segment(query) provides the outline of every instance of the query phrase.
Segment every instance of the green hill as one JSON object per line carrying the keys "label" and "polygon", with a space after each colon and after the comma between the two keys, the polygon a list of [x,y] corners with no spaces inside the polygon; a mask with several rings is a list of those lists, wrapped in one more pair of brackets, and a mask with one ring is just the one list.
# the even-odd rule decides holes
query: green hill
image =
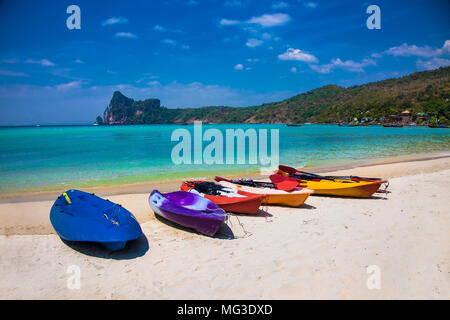
{"label": "green hill", "polygon": [[268,103],[258,106],[240,107],[213,106],[198,108],[176,109],[170,109],[160,106],[159,99],[150,99],[142,101],[135,101],[126,97],[116,90],[113,95],[111,102],[104,114],[105,124],[184,123],[190,123],[196,120],[215,123],[286,123],[311,122],[326,123],[349,122],[355,118],[370,123],[384,123],[392,121],[404,111],[408,110],[411,116],[410,121],[426,121],[427,116],[417,119],[417,113],[426,113],[432,122],[450,123],[450,66],[434,70],[414,73],[400,78],[396,78],[345,88],[333,85],[324,86],[295,96],[279,102]]}

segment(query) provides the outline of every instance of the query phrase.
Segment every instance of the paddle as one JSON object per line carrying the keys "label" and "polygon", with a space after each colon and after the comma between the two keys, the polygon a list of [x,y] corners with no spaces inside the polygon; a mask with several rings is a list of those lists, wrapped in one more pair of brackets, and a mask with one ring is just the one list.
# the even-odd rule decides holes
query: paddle
{"label": "paddle", "polygon": [[296,179],[288,177],[278,174],[274,174],[269,177],[272,182],[273,182],[277,189],[285,191],[291,191],[295,189],[298,185],[298,181]]}
{"label": "paddle", "polygon": [[292,167],[287,166],[283,165],[279,165],[279,170],[283,171],[287,173],[290,173],[294,174],[300,171],[298,171],[298,170]]}
{"label": "paddle", "polygon": [[306,178],[306,177],[313,178],[314,178],[330,180],[338,179],[345,180],[350,180],[358,182],[358,180],[361,181],[379,181],[383,179],[379,178],[371,178],[355,176],[323,176],[298,170],[292,167],[281,165],[279,165],[279,170],[290,174],[303,176],[301,177]]}
{"label": "paddle", "polygon": [[[240,185],[245,186],[255,187],[264,188],[276,188],[276,186],[274,183],[268,182],[257,181],[249,180],[231,180],[221,177],[216,176],[214,180],[218,182],[222,181],[226,181],[231,183]],[[293,188],[289,189],[292,190],[292,189]]]}
{"label": "paddle", "polygon": [[221,181],[225,181],[233,183],[232,182],[232,181],[228,179],[222,177],[216,176],[215,177],[215,181],[219,182]]}
{"label": "paddle", "polygon": [[302,171],[296,169],[292,167],[281,165],[279,165],[279,170],[283,171],[290,174],[294,174],[312,177],[315,178],[333,178],[331,177],[327,177],[315,174]]}

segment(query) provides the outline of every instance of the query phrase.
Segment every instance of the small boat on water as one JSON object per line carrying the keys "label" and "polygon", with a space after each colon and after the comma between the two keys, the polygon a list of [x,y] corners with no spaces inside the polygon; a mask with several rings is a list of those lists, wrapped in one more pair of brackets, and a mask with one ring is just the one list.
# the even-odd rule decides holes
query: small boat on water
{"label": "small boat on water", "polygon": [[289,169],[290,167],[280,165],[277,174],[275,178],[281,181],[286,180],[297,181],[298,186],[314,190],[314,194],[324,195],[328,195],[346,197],[352,197],[367,198],[371,196],[380,189],[381,185],[387,183],[387,181],[377,178],[369,178],[353,176],[322,176],[300,171],[293,171]]}
{"label": "small boat on water", "polygon": [[356,124],[344,122],[345,123],[339,123],[338,126],[343,127],[354,127],[358,126]]}
{"label": "small boat on water", "polygon": [[291,127],[300,127],[303,125],[299,123],[287,123],[286,126]]}
{"label": "small boat on water", "polygon": [[439,124],[437,125],[428,125],[428,127],[433,128],[449,128],[449,126],[444,124]]}
{"label": "small boat on water", "polygon": [[80,242],[96,242],[101,244],[109,250],[114,251],[123,249],[128,241],[140,238],[143,234],[139,224],[133,214],[118,204],[101,198],[96,195],[77,190],[68,190],[58,197],[51,208],[50,215],[50,220],[57,234],[64,240]]}
{"label": "small boat on water", "polygon": [[368,124],[366,123],[349,123],[345,122],[343,123],[339,123],[338,126],[343,127],[367,127]]}
{"label": "small boat on water", "polygon": [[149,197],[149,202],[150,206],[156,214],[168,220],[185,227],[193,229],[205,235],[212,236],[217,232],[226,219],[226,214],[224,210],[209,200],[199,195],[190,192],[180,191],[162,194],[157,190],[153,190]]}
{"label": "small boat on water", "polygon": [[289,191],[277,189],[274,183],[270,182],[266,182],[249,180],[230,180],[219,177],[215,177],[215,180],[221,185],[228,188],[232,188],[254,194],[263,195],[264,197],[262,203],[269,205],[276,205],[296,207],[301,206],[314,191],[312,190],[302,188],[295,186]]}
{"label": "small boat on water", "polygon": [[383,127],[395,127],[399,128],[404,126],[400,124],[399,124],[384,124]]}
{"label": "small boat on water", "polygon": [[213,182],[201,181],[184,181],[181,186],[181,190],[194,193],[204,197],[218,205],[219,207],[228,212],[243,214],[256,214],[263,200],[263,195],[257,195],[233,188],[228,188],[217,184]]}

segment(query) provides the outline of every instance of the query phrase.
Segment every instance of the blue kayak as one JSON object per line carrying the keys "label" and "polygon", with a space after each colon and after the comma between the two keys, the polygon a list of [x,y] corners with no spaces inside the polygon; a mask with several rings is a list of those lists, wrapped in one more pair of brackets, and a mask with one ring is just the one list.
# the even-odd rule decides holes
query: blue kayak
{"label": "blue kayak", "polygon": [[128,241],[140,238],[143,234],[139,224],[133,214],[120,205],[104,199],[92,194],[77,190],[68,190],[57,198],[50,211],[50,220],[55,230],[62,239],[73,241],[97,242],[101,244],[109,250],[114,251],[123,249]]}

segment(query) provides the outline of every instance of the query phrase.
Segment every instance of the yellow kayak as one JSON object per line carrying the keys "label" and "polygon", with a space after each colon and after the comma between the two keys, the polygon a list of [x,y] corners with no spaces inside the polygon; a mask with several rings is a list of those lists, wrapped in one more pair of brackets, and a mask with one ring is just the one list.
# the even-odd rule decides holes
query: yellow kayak
{"label": "yellow kayak", "polygon": [[[354,197],[367,198],[373,195],[380,187],[383,183],[387,182],[383,180],[371,181],[358,181],[339,179],[330,180],[326,179],[317,179],[309,180],[297,179],[299,186],[305,188],[314,190],[315,194],[323,195],[327,195],[349,197]],[[284,176],[288,176],[288,174],[280,170],[278,173]]]}
{"label": "yellow kayak", "polygon": [[298,207],[302,205],[306,200],[314,191],[306,189],[298,190],[293,191],[289,192],[272,188],[256,187],[241,185],[233,183],[226,181],[220,181],[219,184],[223,186],[228,188],[232,188],[255,194],[264,195],[262,203],[268,205],[278,205],[285,206]]}

